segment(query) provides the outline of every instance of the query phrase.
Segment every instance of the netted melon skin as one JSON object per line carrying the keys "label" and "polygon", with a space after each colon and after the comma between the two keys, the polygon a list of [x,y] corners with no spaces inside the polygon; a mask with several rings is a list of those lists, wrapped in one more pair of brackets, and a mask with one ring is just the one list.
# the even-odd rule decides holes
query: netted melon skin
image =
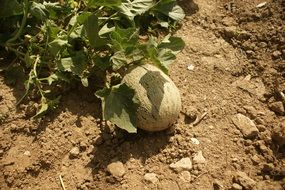
{"label": "netted melon skin", "polygon": [[149,64],[145,64],[143,65],[131,67],[124,77],[122,81],[124,83],[135,90],[137,97],[140,103],[136,113],[137,123],[137,127],[147,131],[161,131],[166,129],[172,125],[177,119],[179,115],[181,108],[181,99],[180,94],[178,89],[172,80],[165,74],[161,70],[154,66]]}

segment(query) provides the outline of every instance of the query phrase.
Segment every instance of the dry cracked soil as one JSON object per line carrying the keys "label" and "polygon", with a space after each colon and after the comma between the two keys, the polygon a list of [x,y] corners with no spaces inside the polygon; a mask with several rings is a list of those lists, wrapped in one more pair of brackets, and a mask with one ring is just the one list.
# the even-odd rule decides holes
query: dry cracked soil
{"label": "dry cracked soil", "polygon": [[92,90],[78,87],[64,94],[59,108],[38,122],[29,118],[35,111],[37,103],[31,99],[16,109],[16,101],[23,92],[22,80],[12,87],[6,84],[3,75],[0,75],[0,190],[14,189],[49,190],[74,190],[104,189],[133,190],[147,189],[176,190],[227,190],[280,190],[285,189],[285,77],[285,0],[253,0],[249,1],[241,0],[180,0],[179,2],[187,15],[181,28],[176,34],[184,39],[186,46],[170,69],[170,76],[180,90],[183,108],[176,124],[166,131],[151,133],[140,131],[136,134],[127,134],[110,123],[100,122],[100,105]]}

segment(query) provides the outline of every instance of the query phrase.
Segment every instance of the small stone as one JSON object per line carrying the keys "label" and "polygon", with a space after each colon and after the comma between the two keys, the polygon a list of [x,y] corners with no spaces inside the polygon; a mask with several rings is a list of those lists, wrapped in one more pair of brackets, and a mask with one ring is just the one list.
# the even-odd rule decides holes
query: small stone
{"label": "small stone", "polygon": [[275,57],[275,59],[280,57],[281,55],[282,57],[282,52],[281,52],[277,50],[273,52],[272,55],[274,59]]}
{"label": "small stone", "polygon": [[260,148],[261,152],[266,153],[268,152],[268,150],[266,146],[267,145],[261,144],[259,147],[259,150]]}
{"label": "small stone", "polygon": [[244,188],[242,186],[236,183],[233,183],[231,189],[232,190],[241,190]]}
{"label": "small stone", "polygon": [[274,128],[272,136],[272,140],[275,142],[281,147],[285,145],[285,123],[282,123],[277,126],[275,127]]}
{"label": "small stone", "polygon": [[229,26],[224,28],[224,33],[226,37],[231,38],[235,37],[235,36],[237,32],[237,27],[235,26]]}
{"label": "small stone", "polygon": [[213,183],[213,189],[216,190],[223,190],[224,188],[224,187],[220,181],[219,180],[215,180]]}
{"label": "small stone", "polygon": [[31,155],[30,151],[26,151],[25,150],[24,155],[28,156],[32,156]]}
{"label": "small stone", "polygon": [[178,172],[180,172],[184,170],[189,171],[192,169],[192,163],[189,157],[185,157],[187,158],[183,158],[175,163],[170,164],[170,168]]}
{"label": "small stone", "polygon": [[200,164],[198,163],[202,164],[206,162],[206,160],[203,155],[202,152],[203,151],[199,151],[194,155],[193,160],[194,163],[197,163]]}
{"label": "small stone", "polygon": [[253,155],[251,158],[252,161],[254,165],[258,165],[260,163],[260,159],[257,155]]}
{"label": "small stone", "polygon": [[266,163],[265,165],[264,163],[262,170],[264,173],[268,173],[274,170],[274,165],[271,163]]}
{"label": "small stone", "polygon": [[180,179],[184,181],[185,182],[190,182],[191,180],[191,175],[189,171],[182,171],[180,175]]}
{"label": "small stone", "polygon": [[70,151],[70,158],[77,158],[79,155],[80,151],[78,147],[73,147]]}
{"label": "small stone", "polygon": [[82,150],[86,150],[87,148],[87,143],[83,141],[81,141],[80,144],[80,149]]}
{"label": "small stone", "polygon": [[238,158],[234,158],[233,157],[232,162],[238,162]]}
{"label": "small stone", "polygon": [[[282,188],[282,184],[281,186],[282,182],[280,183],[277,182],[279,181],[275,181],[269,180],[271,181],[261,181],[257,183],[254,189],[255,190],[284,190],[284,184]],[[283,179],[283,185],[285,181]]]}
{"label": "small stone", "polygon": [[114,162],[110,164],[107,166],[107,170],[112,176],[117,177],[122,177],[125,173],[125,169],[123,163],[119,161],[115,161],[117,162]]}
{"label": "small stone", "polygon": [[252,120],[242,114],[238,113],[232,119],[232,120],[235,125],[241,132],[245,138],[255,138],[258,134],[259,132],[256,126]]}
{"label": "small stone", "polygon": [[277,114],[284,115],[285,112],[283,104],[281,101],[276,101],[278,102],[274,102],[270,104],[269,103],[269,108],[274,112]]}
{"label": "small stone", "polygon": [[246,146],[248,146],[252,145],[252,141],[250,139],[246,139],[244,142],[245,147]]}
{"label": "small stone", "polygon": [[265,42],[261,42],[260,41],[259,46],[263,48],[267,47],[267,43]]}
{"label": "small stone", "polygon": [[144,176],[144,180],[147,182],[155,184],[159,181],[157,177],[157,174],[153,173],[146,173]]}
{"label": "small stone", "polygon": [[4,154],[4,150],[0,149],[0,156],[1,158]]}
{"label": "small stone", "polygon": [[97,145],[101,145],[103,143],[103,139],[102,136],[97,136],[94,141],[95,141],[96,146]]}
{"label": "small stone", "polygon": [[190,139],[192,143],[192,144],[199,145],[200,143],[198,139],[194,138],[190,138]]}
{"label": "small stone", "polygon": [[248,176],[245,172],[238,171],[237,170],[236,175],[234,178],[234,182],[235,182],[240,185],[246,190],[250,190],[251,189],[256,185],[256,181],[255,181]]}
{"label": "small stone", "polygon": [[266,130],[266,126],[262,125],[257,125],[258,130],[261,132],[267,131]]}
{"label": "small stone", "polygon": [[214,129],[214,126],[213,125],[209,125],[209,129]]}

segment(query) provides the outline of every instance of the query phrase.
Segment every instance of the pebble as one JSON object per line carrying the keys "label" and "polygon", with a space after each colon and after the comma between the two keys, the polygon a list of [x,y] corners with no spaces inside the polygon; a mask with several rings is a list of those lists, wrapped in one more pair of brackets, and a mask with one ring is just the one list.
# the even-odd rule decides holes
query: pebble
{"label": "pebble", "polygon": [[213,189],[216,190],[223,190],[224,188],[224,187],[221,182],[222,181],[220,181],[216,179],[213,183]]}
{"label": "pebble", "polygon": [[183,158],[175,163],[170,164],[170,168],[178,172],[180,172],[184,170],[189,171],[192,169],[192,163],[189,157],[185,157],[187,158]]}
{"label": "pebble", "polygon": [[232,120],[235,125],[241,132],[245,138],[254,138],[258,135],[259,131],[253,121],[247,117],[242,114],[238,113],[232,119]]}
{"label": "pebble", "polygon": [[184,181],[185,182],[190,182],[191,180],[191,175],[189,171],[182,171],[180,175],[180,179]]}
{"label": "pebble", "polygon": [[190,138],[190,139],[192,143],[192,144],[199,145],[200,143],[198,139],[194,138]]}
{"label": "pebble", "polygon": [[254,165],[258,165],[260,163],[260,159],[257,155],[253,155],[251,158],[252,161]]}
{"label": "pebble", "polygon": [[282,54],[283,53],[277,50],[272,53],[273,58],[279,58]]}
{"label": "pebble", "polygon": [[193,160],[194,163],[197,163],[200,164],[198,163],[202,164],[206,162],[206,160],[203,155],[202,152],[203,151],[199,151],[194,155]]}
{"label": "pebble", "polygon": [[257,125],[258,130],[261,132],[267,131],[266,130],[266,126],[262,125]]}
{"label": "pebble", "polygon": [[122,177],[125,173],[125,168],[122,162],[118,161],[110,163],[107,167],[107,170],[112,176],[117,177]]}
{"label": "pebble", "polygon": [[146,173],[144,176],[144,180],[150,183],[151,183],[155,184],[159,182],[158,177],[157,179],[157,174],[153,173]]}
{"label": "pebble", "polygon": [[270,109],[277,114],[283,115],[285,112],[283,104],[281,101],[277,101],[277,102],[270,103],[269,106]]}
{"label": "pebble", "polygon": [[28,156],[32,156],[31,155],[30,151],[26,151],[25,150],[24,155]]}
{"label": "pebble", "polygon": [[236,183],[233,183],[231,189],[232,190],[242,190],[243,187],[240,185]]}
{"label": "pebble", "polygon": [[80,151],[78,147],[73,147],[70,151],[70,158],[75,158],[79,156]]}
{"label": "pebble", "polygon": [[0,157],[4,155],[4,150],[0,149]]}
{"label": "pebble", "polygon": [[254,189],[252,188],[256,185],[256,181],[255,181],[249,177],[246,173],[241,171],[237,171],[236,174],[236,176],[234,178],[234,182],[235,182],[240,185],[245,189]]}

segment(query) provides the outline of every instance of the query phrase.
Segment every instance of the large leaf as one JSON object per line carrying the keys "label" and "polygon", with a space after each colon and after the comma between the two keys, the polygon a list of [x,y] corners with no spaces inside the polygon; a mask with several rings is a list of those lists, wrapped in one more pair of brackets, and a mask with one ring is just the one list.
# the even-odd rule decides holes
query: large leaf
{"label": "large leaf", "polygon": [[135,16],[143,14],[149,10],[154,6],[154,1],[152,0],[132,0],[134,1],[129,0],[125,0],[119,7],[121,13],[125,15],[131,20],[133,20]]}
{"label": "large leaf", "polygon": [[45,5],[41,4],[42,3],[32,2],[32,4],[30,10],[31,14],[35,17],[40,20],[46,20],[48,18],[49,14],[48,10],[46,9]]}
{"label": "large leaf", "polygon": [[124,51],[117,51],[111,58],[112,63],[113,63],[112,67],[114,71],[116,71],[122,67],[132,63],[137,62],[143,59],[144,58],[144,54],[141,50],[137,49],[132,49],[132,51],[128,53],[127,53]]}
{"label": "large leaf", "polygon": [[1,8],[2,6],[0,13],[0,18],[8,17],[17,15],[21,15],[23,12],[23,8],[22,4],[21,4],[16,0],[2,0],[1,3]]}
{"label": "large leaf", "polygon": [[173,54],[177,54],[178,53],[185,47],[185,43],[182,39],[178,37],[174,37],[169,35],[165,38],[163,40],[159,45],[158,48],[161,49],[167,49],[171,50]]}
{"label": "large leaf", "polygon": [[138,45],[138,38],[139,40],[138,30],[135,28],[122,29],[118,27],[116,27],[114,31],[111,32],[111,37],[112,49],[116,51],[125,50],[126,50],[129,48],[133,48]]}
{"label": "large leaf", "polygon": [[136,123],[136,118],[135,113],[137,109],[138,105],[138,101],[135,97],[135,91],[129,87],[125,84],[121,84],[114,86],[110,89],[103,89],[95,94],[101,98],[102,98],[103,104],[103,109],[104,119],[111,121],[119,127],[129,132],[130,133],[135,133],[137,132]]}
{"label": "large leaf", "polygon": [[84,28],[86,32],[90,45],[94,48],[102,47],[102,46],[106,45],[106,41],[104,39],[100,38],[99,33],[100,29],[99,27],[98,18],[97,16],[93,14],[94,15],[89,16],[84,23]]}
{"label": "large leaf", "polygon": [[85,77],[85,72],[88,67],[87,61],[88,63],[87,57],[84,52],[79,51],[81,52],[76,52],[75,56],[64,58],[63,57],[59,63],[58,62],[58,67],[60,71],[69,72],[80,77],[81,81],[84,86],[88,86],[88,81],[86,75]]}
{"label": "large leaf", "polygon": [[88,3],[88,7],[92,7],[105,6],[110,7],[122,5],[120,4],[122,3],[121,0],[89,0]]}
{"label": "large leaf", "polygon": [[183,19],[185,16],[185,14],[182,8],[178,5],[177,4],[176,0],[160,0],[158,4],[153,8],[153,12],[155,13],[155,11],[159,12],[173,19],[174,20],[178,21],[183,20]]}
{"label": "large leaf", "polygon": [[56,38],[56,39],[49,43],[48,46],[49,48],[48,49],[50,53],[54,56],[55,56],[64,49],[68,46],[69,46],[68,41],[64,39]]}

